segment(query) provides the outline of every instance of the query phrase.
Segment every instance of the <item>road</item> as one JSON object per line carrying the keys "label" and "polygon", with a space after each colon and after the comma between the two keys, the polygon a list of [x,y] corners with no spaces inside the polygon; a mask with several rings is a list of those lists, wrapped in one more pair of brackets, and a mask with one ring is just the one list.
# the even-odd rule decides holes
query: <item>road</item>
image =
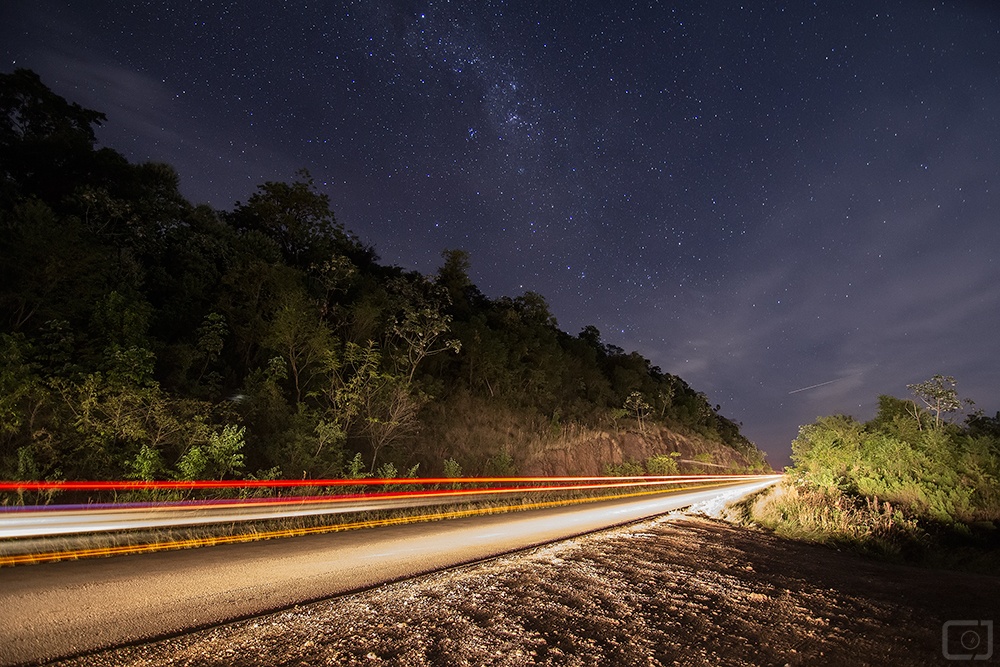
{"label": "road", "polygon": [[777,481],[777,477],[760,481],[724,485],[714,488],[568,507],[232,545],[91,560],[60,562],[0,569],[0,665],[31,664],[130,643],[143,642],[367,588],[645,518],[724,495],[736,497]]}

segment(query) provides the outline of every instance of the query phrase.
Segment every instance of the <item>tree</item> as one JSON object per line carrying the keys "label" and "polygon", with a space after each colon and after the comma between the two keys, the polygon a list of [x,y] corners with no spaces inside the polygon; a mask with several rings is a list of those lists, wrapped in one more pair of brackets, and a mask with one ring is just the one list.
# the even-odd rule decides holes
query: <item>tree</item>
{"label": "tree", "polygon": [[471,265],[469,253],[465,250],[455,249],[450,249],[442,252],[444,264],[439,268],[436,279],[436,283],[445,289],[450,299],[450,311],[460,319],[467,319],[471,312],[471,307],[469,295],[475,288],[468,275]]}
{"label": "tree", "polygon": [[416,431],[418,423],[417,418],[424,397],[411,393],[409,383],[398,377],[380,373],[377,381],[365,395],[364,414],[361,431],[367,439],[372,451],[372,468],[373,472],[380,453],[389,445]]}
{"label": "tree", "polygon": [[[229,213],[191,204],[180,194],[178,173],[166,163],[133,164],[112,149],[98,147],[95,131],[105,117],[55,95],[28,69],[0,75],[0,476],[132,477],[139,478],[235,474],[243,463],[310,476],[341,473],[347,446],[361,445],[376,470],[396,443],[410,441],[432,391],[438,414],[457,413],[464,394],[490,399],[496,409],[514,409],[526,423],[538,417],[596,423],[611,409],[618,420],[631,391],[640,392],[629,410],[642,428],[652,415],[703,426],[709,437],[735,439],[738,428],[724,430],[703,398],[677,378],[667,376],[640,355],[603,342],[596,327],[586,327],[577,338],[561,331],[544,298],[535,292],[490,300],[471,283],[468,252],[444,250],[442,267],[432,277],[377,264],[377,256],[343,228],[307,172],[299,172],[291,183],[266,182]],[[411,457],[433,466],[444,457],[416,450]],[[442,446],[423,436],[412,440],[432,451]],[[507,470],[510,461],[498,455],[491,466]],[[223,429],[230,424],[246,425],[245,433]],[[486,449],[469,455],[473,462],[486,458]]]}
{"label": "tree", "polygon": [[630,393],[625,402],[624,407],[630,414],[634,415],[639,425],[641,431],[644,431],[644,419],[647,415],[651,407],[645,400],[641,392],[636,391]]}
{"label": "tree", "polygon": [[72,217],[67,219],[56,214],[50,206],[36,199],[27,199],[18,203],[10,210],[0,209],[0,325],[15,330],[26,329],[52,319],[65,320],[77,325],[87,318],[96,291],[106,284],[107,252],[91,239],[80,221]]}
{"label": "tree", "polygon": [[96,137],[94,128],[106,120],[106,115],[69,102],[49,89],[35,72],[20,68],[9,74],[0,74],[0,184],[0,203],[6,208],[14,198],[36,196],[50,204],[57,202],[70,193],[75,185],[88,174],[93,160]]}
{"label": "tree", "polygon": [[357,249],[358,243],[348,236],[331,209],[328,196],[317,191],[313,180],[306,169],[296,172],[298,180],[290,184],[278,182],[267,182],[258,187],[258,192],[251,196],[245,204],[238,202],[230,217],[232,224],[241,231],[260,231],[278,243],[285,259],[291,265],[303,268],[329,257],[337,250]]}
{"label": "tree", "polygon": [[316,308],[298,291],[289,291],[275,297],[281,302],[269,325],[264,341],[268,348],[280,354],[287,362],[294,388],[296,403],[301,402],[310,382],[320,371],[320,363],[332,345],[331,334],[321,320]]}
{"label": "tree", "polygon": [[192,446],[177,463],[178,477],[183,480],[214,479],[222,479],[229,474],[239,475],[244,467],[244,456],[242,452],[245,428],[227,424],[221,432],[214,432],[210,434],[206,443]]}
{"label": "tree", "polygon": [[659,410],[661,419],[665,418],[667,410],[672,406],[675,391],[675,387],[668,381],[661,383],[657,394],[660,410]]}
{"label": "tree", "polygon": [[[201,365],[194,383],[199,384],[211,365],[218,359],[222,351],[228,330],[226,324],[224,316],[216,312],[211,312],[205,316],[202,324],[197,331],[196,359],[201,360]],[[218,390],[218,374],[213,373],[209,377],[210,390]]]}
{"label": "tree", "polygon": [[994,417],[988,417],[980,410],[978,410],[967,418],[968,429],[971,435],[976,436],[980,435],[995,438],[1000,444],[1000,411],[998,411]]}
{"label": "tree", "polygon": [[[967,399],[963,401],[958,398],[955,378],[951,376],[934,375],[931,379],[918,383],[907,385],[907,389],[929,409],[934,414],[935,422],[935,428],[940,428],[942,414],[952,413],[962,409],[963,404],[973,405],[972,401]],[[914,407],[916,412],[916,404],[914,400]]]}
{"label": "tree", "polygon": [[419,363],[427,357],[451,350],[457,353],[461,348],[461,342],[456,339],[441,340],[442,336],[448,332],[452,317],[444,313],[445,308],[451,301],[446,291],[432,284],[421,276],[412,281],[400,280],[393,281],[394,289],[403,297],[402,312],[398,314],[392,327],[392,332],[397,339],[403,343],[401,357],[404,361],[408,382],[412,383]]}
{"label": "tree", "polygon": [[328,385],[324,393],[328,419],[345,433],[353,432],[367,440],[372,452],[371,471],[375,470],[379,455],[385,448],[416,429],[418,413],[425,397],[413,393],[411,384],[405,377],[382,370],[382,353],[372,340],[365,347],[350,342],[345,345],[342,359],[337,359],[331,353],[327,358]]}
{"label": "tree", "polygon": [[585,325],[578,335],[578,338],[586,343],[603,356],[605,352],[604,346],[601,339],[601,334],[598,328],[593,325]]}

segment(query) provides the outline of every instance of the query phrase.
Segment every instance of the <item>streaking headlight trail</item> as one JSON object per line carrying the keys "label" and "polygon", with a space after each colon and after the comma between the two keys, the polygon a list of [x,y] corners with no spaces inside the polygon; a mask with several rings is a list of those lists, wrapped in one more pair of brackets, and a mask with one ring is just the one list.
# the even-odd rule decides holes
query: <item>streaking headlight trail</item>
{"label": "streaking headlight trail", "polygon": [[[649,477],[524,477],[279,480],[0,482],[0,493],[6,494],[5,502],[31,494],[86,496],[88,502],[0,506],[0,565],[186,547],[296,535],[378,525],[414,522],[654,494],[682,488],[769,479],[775,476],[747,475],[688,475]],[[147,539],[143,543],[86,548],[86,536],[189,527],[259,522],[375,512],[379,518],[337,518],[333,524],[291,528],[254,530],[241,534],[202,534],[194,538]],[[234,497],[108,502],[107,497],[158,494],[271,494],[258,497]],[[79,536],[61,549],[19,549],[27,540],[43,541],[62,536]]]}

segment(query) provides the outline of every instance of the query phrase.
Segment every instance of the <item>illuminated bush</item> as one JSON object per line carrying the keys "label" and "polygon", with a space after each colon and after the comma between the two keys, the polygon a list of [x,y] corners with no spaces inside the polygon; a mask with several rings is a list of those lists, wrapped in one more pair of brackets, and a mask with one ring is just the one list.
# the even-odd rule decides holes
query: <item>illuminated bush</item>
{"label": "illuminated bush", "polygon": [[863,424],[848,416],[823,417],[813,424],[802,427],[793,445],[793,474],[828,493],[838,492],[861,498],[878,498],[898,506],[909,516],[948,525],[1000,520],[1000,437],[970,433],[970,429],[941,420],[939,412],[929,415],[914,402],[883,396],[879,400],[879,413],[870,421]]}
{"label": "illuminated bush", "polygon": [[675,457],[670,455],[661,454],[655,455],[647,459],[645,467],[648,474],[653,475],[674,475],[678,474],[678,466]]}

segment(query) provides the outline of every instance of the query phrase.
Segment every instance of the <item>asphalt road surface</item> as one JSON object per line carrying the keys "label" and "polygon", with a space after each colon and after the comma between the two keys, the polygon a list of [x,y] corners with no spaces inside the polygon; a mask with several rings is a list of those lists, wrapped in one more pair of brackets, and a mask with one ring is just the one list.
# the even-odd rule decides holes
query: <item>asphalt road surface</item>
{"label": "asphalt road surface", "polygon": [[724,485],[714,488],[566,507],[194,549],[0,569],[0,665],[32,664],[120,645],[147,641],[363,589],[641,519],[702,502],[722,494],[735,498],[777,481],[778,477],[757,481]]}

